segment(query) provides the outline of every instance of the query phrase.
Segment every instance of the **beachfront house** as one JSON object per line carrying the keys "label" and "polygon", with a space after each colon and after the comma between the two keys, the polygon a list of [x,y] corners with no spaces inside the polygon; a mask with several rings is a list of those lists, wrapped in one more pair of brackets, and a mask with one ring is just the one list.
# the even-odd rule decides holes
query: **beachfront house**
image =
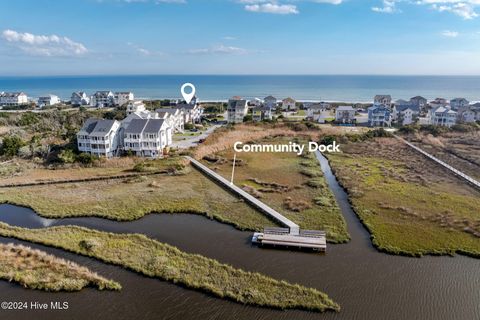
{"label": "beachfront house", "polygon": [[161,109],[157,109],[154,111],[158,114],[158,118],[166,120],[168,125],[172,127],[173,132],[184,132],[185,118],[183,109],[173,108],[159,108]]}
{"label": "beachfront house", "polygon": [[71,96],[71,105],[76,107],[80,106],[89,105],[90,101],[90,98],[85,94],[87,93],[83,92],[79,91],[81,92],[73,92]]}
{"label": "beachfront house", "polygon": [[123,147],[124,151],[128,151],[133,152],[136,156],[157,158],[162,156],[166,150],[166,148],[172,144],[172,131],[164,119],[133,119],[125,130],[123,139],[124,141]]}
{"label": "beachfront house", "polygon": [[264,106],[269,107],[267,108],[274,109],[275,111],[277,104],[277,99],[271,95],[264,98]]}
{"label": "beachfront house", "polygon": [[126,114],[128,115],[137,112],[141,112],[146,111],[146,109],[145,105],[142,100],[138,100],[136,101],[132,101],[128,102],[126,109]]}
{"label": "beachfront house", "polygon": [[257,122],[265,120],[273,120],[272,109],[264,106],[257,106],[252,109],[252,117],[253,121]]}
{"label": "beachfront house", "polygon": [[1,92],[0,95],[0,106],[18,106],[28,104],[28,98],[26,94],[22,92]]}
{"label": "beachfront house", "polygon": [[192,102],[188,104],[186,103],[177,104],[176,106],[172,107],[180,110],[183,111],[184,119],[184,123],[193,123],[191,124],[199,123],[201,122],[201,118],[203,114],[203,108]]}
{"label": "beachfront house", "polygon": [[293,98],[289,97],[282,100],[282,107],[281,105],[282,110],[287,111],[294,111],[298,108],[296,106],[296,102]]}
{"label": "beachfront house", "polygon": [[37,106],[41,108],[48,106],[53,106],[59,104],[61,101],[59,97],[55,95],[50,94],[50,95],[39,97],[37,101]]}
{"label": "beachfront house", "polygon": [[452,110],[458,110],[469,106],[469,102],[467,99],[463,98],[455,98],[450,100],[450,106]]}
{"label": "beachfront house", "polygon": [[383,105],[386,107],[390,108],[392,104],[392,100],[391,95],[376,95],[374,98],[374,104],[377,105]]}
{"label": "beachfront house", "polygon": [[409,125],[415,123],[418,119],[420,111],[420,107],[413,104],[412,104],[406,103],[408,104],[402,104],[396,105],[393,107],[392,114],[392,120],[394,120],[397,124],[404,125]]}
{"label": "beachfront house", "polygon": [[368,125],[372,127],[390,127],[392,119],[391,114],[390,108],[384,105],[380,104],[374,104],[374,105],[368,108]]}
{"label": "beachfront house", "polygon": [[424,108],[427,104],[427,99],[421,96],[416,96],[409,99],[411,104],[420,108]]}
{"label": "beachfront house", "polygon": [[115,102],[115,98],[114,94],[110,91],[98,91],[90,97],[90,105],[93,107],[101,108],[114,106]]}
{"label": "beachfront house", "polygon": [[468,107],[466,108],[462,108],[457,112],[458,120],[458,121],[467,123],[471,123],[475,122],[477,117],[477,113],[475,109]]}
{"label": "beachfront house", "polygon": [[308,104],[307,109],[307,118],[308,120],[320,123],[324,123],[329,119],[333,118],[331,113],[329,109],[330,108],[330,104],[323,102],[319,103]]}
{"label": "beachfront house", "polygon": [[114,97],[114,104],[118,106],[122,106],[134,100],[134,94],[131,92],[115,92]]}
{"label": "beachfront house", "polygon": [[227,110],[227,122],[230,123],[242,123],[245,116],[247,115],[248,109],[247,103],[245,99],[241,99],[240,97],[234,97],[228,101]]}
{"label": "beachfront house", "polygon": [[439,107],[446,107],[448,104],[447,100],[443,98],[435,98],[435,100],[431,101],[429,104],[432,109],[435,109]]}
{"label": "beachfront house", "polygon": [[111,157],[116,155],[119,148],[119,137],[118,135],[120,127],[120,122],[113,120],[107,120],[91,118],[86,121],[81,129],[77,134],[77,141],[78,151],[88,153],[101,157]]}
{"label": "beachfront house", "polygon": [[253,107],[257,106],[257,107],[262,105],[263,103],[264,102],[260,99],[258,98],[254,98],[250,100],[249,99],[248,104],[249,106],[253,106]]}
{"label": "beachfront house", "polygon": [[452,110],[449,108],[445,106],[439,106],[429,111],[429,115],[430,121],[428,122],[432,125],[436,125],[450,127],[456,124],[457,120],[457,112]]}
{"label": "beachfront house", "polygon": [[355,113],[355,109],[351,106],[340,106],[336,108],[335,115],[335,122],[341,124],[353,124],[356,122]]}

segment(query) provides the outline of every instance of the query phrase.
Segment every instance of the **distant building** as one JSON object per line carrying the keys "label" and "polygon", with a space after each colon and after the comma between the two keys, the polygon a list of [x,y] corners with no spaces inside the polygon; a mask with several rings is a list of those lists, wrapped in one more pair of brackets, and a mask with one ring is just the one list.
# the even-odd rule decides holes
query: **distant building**
{"label": "distant building", "polygon": [[265,120],[272,120],[273,118],[272,113],[272,109],[265,106],[257,106],[252,109],[252,117],[253,121],[257,122]]}
{"label": "distant building", "polygon": [[456,110],[458,110],[465,107],[469,106],[469,102],[467,99],[463,98],[455,98],[451,100],[450,99],[450,103],[451,109]]}
{"label": "distant building", "polygon": [[390,127],[392,119],[391,114],[390,108],[384,105],[380,104],[376,104],[368,108],[368,125],[374,127]]}
{"label": "distant building", "polygon": [[248,101],[248,103],[249,106],[260,106],[264,103],[263,102],[262,100],[258,98],[255,98]]}
{"label": "distant building", "polygon": [[28,104],[28,98],[26,94],[22,92],[1,92],[0,95],[0,106],[16,106]]}
{"label": "distant building", "polygon": [[55,95],[48,95],[46,96],[38,97],[37,106],[41,108],[43,107],[56,105],[60,103],[61,101],[59,97]]}
{"label": "distant building", "polygon": [[421,96],[415,96],[410,99],[410,103],[411,101],[412,105],[414,105],[420,108],[424,108],[427,104],[427,99]]}
{"label": "distant building", "polygon": [[137,156],[157,158],[163,155],[165,149],[172,144],[172,131],[164,119],[133,119],[125,130],[124,133],[124,143],[123,147],[125,151],[133,151]]}
{"label": "distant building", "polygon": [[390,108],[392,104],[392,100],[391,95],[376,95],[374,98],[374,104],[379,105],[383,105],[389,108]]}
{"label": "distant building", "polygon": [[184,123],[199,123],[201,122],[201,118],[203,114],[203,108],[194,103],[185,104],[187,103],[182,103],[172,107],[174,108],[182,110],[184,115]]}
{"label": "distant building", "polygon": [[456,124],[457,118],[457,112],[452,110],[447,107],[443,106],[440,106],[430,110],[430,120],[430,124],[435,125],[450,127]]}
{"label": "distant building", "polygon": [[128,102],[126,111],[127,115],[131,114],[131,113],[147,111],[145,105],[142,100],[138,100],[136,101],[132,101]]}
{"label": "distant building", "polygon": [[282,110],[287,111],[293,111],[297,109],[296,105],[296,101],[293,98],[289,97],[282,100]]}
{"label": "distant building", "polygon": [[436,98],[436,99],[430,102],[429,104],[433,110],[439,107],[446,107],[448,104],[447,100],[443,98]]}
{"label": "distant building", "polygon": [[120,127],[120,122],[113,120],[107,120],[90,118],[86,121],[81,129],[77,134],[77,145],[80,152],[90,153],[91,154],[102,157],[111,157],[116,155],[119,145],[119,138],[118,134]]}
{"label": "distant building", "polygon": [[242,123],[244,118],[247,114],[248,110],[247,104],[245,99],[238,99],[240,97],[234,97],[228,101],[227,110],[227,119],[228,123]]}
{"label": "distant building", "polygon": [[275,111],[277,104],[277,99],[271,95],[264,98],[264,106],[269,107],[267,108],[274,109]]}
{"label": "distant building", "polygon": [[110,91],[97,91],[93,96],[92,94],[90,101],[90,105],[93,107],[101,108],[114,106],[115,103],[114,98],[114,94]]}
{"label": "distant building", "polygon": [[174,132],[184,132],[184,128],[185,120],[184,111],[183,109],[175,108],[159,108],[161,109],[156,109],[155,111],[160,119],[165,119],[167,122],[172,128]]}
{"label": "distant building", "polygon": [[90,101],[90,99],[86,94],[85,92],[73,92],[71,96],[71,105],[74,106],[80,106],[89,105]]}
{"label": "distant building", "polygon": [[396,105],[393,107],[392,116],[393,120],[395,120],[397,124],[404,125],[408,125],[412,124],[416,122],[419,116],[420,111],[420,107],[413,104],[405,104],[403,105]]}
{"label": "distant building", "polygon": [[115,92],[114,95],[114,104],[118,106],[122,106],[134,100],[134,94],[131,92]]}
{"label": "distant building", "polygon": [[352,106],[340,106],[336,108],[335,115],[335,122],[339,123],[348,124],[353,124],[356,122],[355,113],[355,108],[354,110]]}
{"label": "distant building", "polygon": [[319,103],[307,104],[307,119],[308,119],[315,122],[324,123],[327,119],[332,118],[332,116],[329,110],[330,106],[330,104],[323,102]]}

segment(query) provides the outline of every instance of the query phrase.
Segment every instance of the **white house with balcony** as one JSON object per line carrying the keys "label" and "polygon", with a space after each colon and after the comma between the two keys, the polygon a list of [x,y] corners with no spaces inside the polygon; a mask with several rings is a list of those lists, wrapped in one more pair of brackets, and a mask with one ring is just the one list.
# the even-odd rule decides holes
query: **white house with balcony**
{"label": "white house with balcony", "polygon": [[297,109],[296,105],[296,101],[293,98],[289,97],[282,100],[282,107],[281,105],[282,110],[287,111],[293,111]]}
{"label": "white house with balcony", "polygon": [[320,123],[325,123],[326,120],[333,118],[333,116],[329,109],[330,109],[330,104],[323,102],[319,103],[314,103],[310,104],[310,103],[304,105],[307,105],[307,119]]}
{"label": "white house with balcony", "polygon": [[124,140],[123,147],[125,151],[131,151],[137,156],[157,158],[163,156],[165,149],[172,144],[172,131],[164,119],[133,119],[125,130],[124,133]]}
{"label": "white house with balcony", "polygon": [[336,108],[335,115],[335,122],[341,124],[353,124],[356,122],[355,113],[355,109],[351,106],[340,106]]}
{"label": "white house with balcony", "polygon": [[182,103],[177,105],[173,107],[182,111],[183,111],[184,117],[184,123],[192,123],[192,124],[201,122],[201,118],[203,114],[203,108],[199,106],[195,103]]}
{"label": "white house with balcony", "polygon": [[244,118],[247,114],[248,110],[247,101],[244,99],[239,99],[239,97],[234,97],[228,101],[227,110],[227,119],[228,123],[242,123]]}
{"label": "white house with balcony", "polygon": [[71,105],[74,106],[82,106],[89,105],[90,101],[90,99],[85,92],[78,91],[80,92],[73,92],[71,96]]}
{"label": "white house with balcony", "polygon": [[277,105],[277,98],[274,97],[270,95],[264,98],[264,106],[265,106],[274,110],[276,109]]}
{"label": "white house with balcony", "polygon": [[114,95],[111,91],[98,91],[90,97],[90,105],[93,107],[101,108],[114,106],[115,102]]}
{"label": "white house with balcony", "polygon": [[16,106],[28,104],[28,98],[26,94],[22,92],[0,92],[0,106]]}
{"label": "white house with balcony", "polygon": [[37,102],[37,106],[41,108],[44,107],[49,106],[53,106],[61,103],[61,101],[59,97],[55,95],[50,94],[50,95],[39,97]]}
{"label": "white house with balcony", "polygon": [[119,148],[119,137],[118,135],[120,127],[120,122],[113,120],[107,120],[91,118],[86,121],[81,129],[77,134],[77,144],[79,151],[102,157],[111,157],[116,155]]}
{"label": "white house with balcony", "polygon": [[137,112],[142,112],[146,111],[146,109],[145,105],[142,100],[138,100],[136,101],[132,101],[128,102],[126,109],[126,114],[128,115]]}
{"label": "white house with balcony", "polygon": [[398,104],[400,105],[395,105],[393,108],[392,114],[392,118],[397,124],[404,125],[409,125],[414,123],[418,120],[420,111],[420,107],[413,104]]}
{"label": "white house with balcony", "polygon": [[368,125],[374,127],[389,127],[391,126],[392,118],[390,108],[384,105],[380,105],[376,104],[368,108]]}
{"label": "white house with balcony", "polygon": [[185,122],[184,112],[182,109],[172,108],[159,108],[161,109],[157,109],[154,111],[158,114],[158,118],[166,120],[168,125],[172,128],[173,132],[184,132],[184,128]]}
{"label": "white house with balcony", "polygon": [[134,101],[134,94],[131,92],[115,92],[114,95],[114,104],[118,106],[122,106],[132,101]]}
{"label": "white house with balcony", "polygon": [[450,127],[456,124],[457,120],[457,112],[450,109],[450,108],[442,106],[440,106],[436,108],[429,111],[430,124],[435,125]]}
{"label": "white house with balcony", "polygon": [[376,95],[374,98],[374,104],[377,105],[383,105],[386,107],[390,108],[392,104],[392,99],[391,95]]}

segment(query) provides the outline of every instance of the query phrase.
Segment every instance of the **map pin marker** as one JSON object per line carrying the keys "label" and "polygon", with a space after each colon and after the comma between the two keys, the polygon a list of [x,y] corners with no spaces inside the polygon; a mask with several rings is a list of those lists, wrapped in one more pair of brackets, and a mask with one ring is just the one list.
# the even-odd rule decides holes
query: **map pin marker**
{"label": "map pin marker", "polygon": [[[193,84],[189,83],[186,83],[182,85],[181,90],[182,95],[187,104],[189,104],[195,95],[195,87]],[[188,87],[192,88],[190,93],[186,93],[185,90]]]}

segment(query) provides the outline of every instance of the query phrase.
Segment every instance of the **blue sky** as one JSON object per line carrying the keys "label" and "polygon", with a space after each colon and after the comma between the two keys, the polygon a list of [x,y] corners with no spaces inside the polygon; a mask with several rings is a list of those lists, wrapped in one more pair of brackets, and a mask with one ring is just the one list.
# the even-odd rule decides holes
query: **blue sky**
{"label": "blue sky", "polygon": [[480,75],[480,0],[198,0],[18,0],[14,1],[0,0],[0,76],[39,75],[136,74],[465,74]]}

